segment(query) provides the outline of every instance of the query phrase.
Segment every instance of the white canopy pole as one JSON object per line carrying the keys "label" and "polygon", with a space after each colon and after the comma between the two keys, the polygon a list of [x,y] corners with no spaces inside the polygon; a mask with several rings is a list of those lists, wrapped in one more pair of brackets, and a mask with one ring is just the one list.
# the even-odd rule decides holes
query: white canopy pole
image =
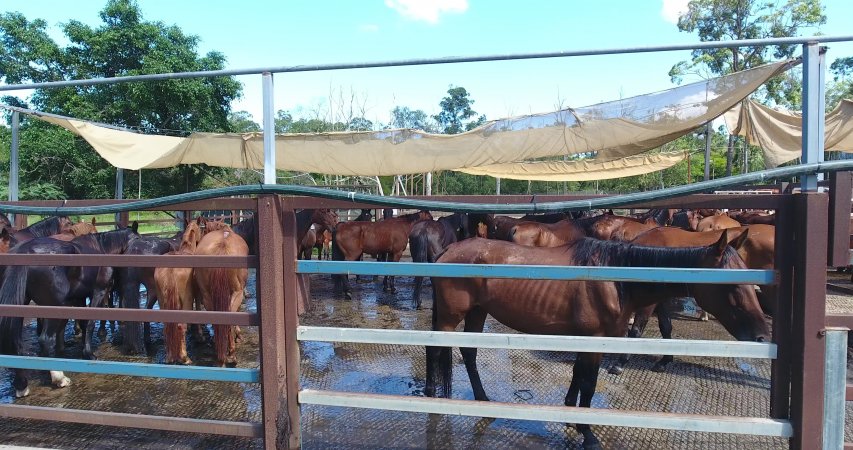
{"label": "white canopy pole", "polygon": [[264,151],[264,184],[276,184],[276,165],[274,117],[273,88],[273,77],[271,72],[265,72],[262,74],[263,94],[263,129]]}

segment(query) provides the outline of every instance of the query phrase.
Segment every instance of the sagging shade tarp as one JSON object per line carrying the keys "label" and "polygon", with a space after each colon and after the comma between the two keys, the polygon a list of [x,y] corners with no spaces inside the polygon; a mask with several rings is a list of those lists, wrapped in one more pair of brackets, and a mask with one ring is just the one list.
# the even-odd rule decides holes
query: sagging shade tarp
{"label": "sagging shade tarp", "polygon": [[603,161],[596,158],[571,161],[543,161],[492,165],[481,168],[459,169],[460,172],[475,175],[486,175],[506,179],[541,181],[592,181],[618,178],[636,175],[641,175],[666,169],[686,159],[688,153],[679,151],[663,153],[637,155]]}
{"label": "sagging shade tarp", "polygon": [[[766,168],[773,168],[802,156],[802,115],[794,112],[775,110],[751,100],[747,100],[735,107],[724,115],[727,127],[733,135],[744,136],[749,144],[759,146],[762,150]],[[836,151],[853,152],[853,101],[843,99],[836,108],[825,116],[825,151]]]}
{"label": "sagging shade tarp", "polygon": [[[494,120],[466,133],[455,135],[440,135],[405,129],[376,131],[309,134],[284,134],[276,136],[277,169],[328,174],[370,176],[407,174],[473,168],[492,170],[484,166],[595,152],[599,161],[609,161],[642,153],[682,136],[726,112],[769,79],[793,66],[795,61],[783,61],[721,77],[650,94],[580,108]],[[182,164],[204,164],[223,167],[262,169],[264,160],[262,133],[244,134],[195,133],[186,138],[145,135],[111,129],[78,120],[40,117],[80,135],[103,157],[115,167],[133,170],[170,167]]]}

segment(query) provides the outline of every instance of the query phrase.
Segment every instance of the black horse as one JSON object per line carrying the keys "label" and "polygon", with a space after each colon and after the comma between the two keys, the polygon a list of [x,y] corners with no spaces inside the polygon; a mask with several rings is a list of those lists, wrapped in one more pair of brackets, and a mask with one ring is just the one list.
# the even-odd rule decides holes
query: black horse
{"label": "black horse", "polygon": [[[425,262],[434,263],[450,244],[471,237],[468,214],[464,213],[455,213],[448,216],[441,217],[436,221],[422,221],[415,223],[409,234],[409,243],[410,251],[413,262]],[[414,282],[413,299],[418,309],[422,308],[420,294],[423,280],[422,276],[416,276]]]}
{"label": "black horse", "polygon": [[[114,270],[110,267],[48,266],[11,266],[5,271],[0,289],[0,304],[23,305],[32,299],[37,305],[60,306],[84,306],[87,298],[91,299],[90,306],[99,307],[111,290]],[[12,249],[9,253],[24,254],[122,254],[131,241],[138,238],[136,221],[131,227],[117,230],[80,236],[69,242],[46,238],[35,238]],[[0,322],[0,349],[5,354],[21,355],[23,351],[22,337],[23,317],[1,317]],[[47,319],[39,337],[41,356],[48,356],[51,346],[58,352],[62,350],[62,339],[56,340],[57,335],[66,322],[65,320]],[[17,396],[22,397],[29,394],[26,370],[16,368],[14,384]],[[84,329],[84,339],[83,358],[94,359],[91,342],[95,321],[88,321]],[[71,382],[61,371],[51,371],[52,382],[59,387],[67,386]]]}

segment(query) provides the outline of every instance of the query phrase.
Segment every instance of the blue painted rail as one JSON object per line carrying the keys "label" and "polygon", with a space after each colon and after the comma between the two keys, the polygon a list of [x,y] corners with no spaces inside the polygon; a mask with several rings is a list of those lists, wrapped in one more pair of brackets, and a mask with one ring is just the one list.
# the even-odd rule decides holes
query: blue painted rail
{"label": "blue painted rail", "polygon": [[303,260],[297,261],[297,273],[307,274],[391,275],[396,276],[429,276],[459,278],[469,278],[474,277],[495,278],[613,281],[628,282],[717,284],[746,284],[769,285],[776,283],[776,272],[771,270],[736,269],[654,268],[624,267],[556,266],[548,265],[500,265],[388,262],[327,261]]}
{"label": "blue painted rail", "polygon": [[141,363],[85,360],[24,356],[0,355],[0,367],[28,369],[35,370],[47,370],[147,377],[249,383],[259,383],[259,369],[229,368],[194,366],[181,366]]}

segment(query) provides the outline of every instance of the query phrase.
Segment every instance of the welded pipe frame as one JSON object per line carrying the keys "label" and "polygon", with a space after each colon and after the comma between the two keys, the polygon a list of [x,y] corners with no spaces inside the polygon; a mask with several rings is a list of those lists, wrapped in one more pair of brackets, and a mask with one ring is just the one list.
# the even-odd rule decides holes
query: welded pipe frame
{"label": "welded pipe frame", "polygon": [[845,447],[844,430],[845,426],[847,358],[847,345],[849,328],[843,327],[827,327],[825,331],[825,355],[823,429],[823,449],[835,449],[840,450]]}
{"label": "welded pipe frame", "polygon": [[408,330],[363,329],[331,327],[301,326],[297,328],[297,340],[342,343],[357,343],[387,345],[461,347],[545,351],[643,354],[703,357],[772,359],[777,357],[777,344],[769,343],[707,340],[681,340],[644,338],[569,336],[522,334],[453,332]]}

